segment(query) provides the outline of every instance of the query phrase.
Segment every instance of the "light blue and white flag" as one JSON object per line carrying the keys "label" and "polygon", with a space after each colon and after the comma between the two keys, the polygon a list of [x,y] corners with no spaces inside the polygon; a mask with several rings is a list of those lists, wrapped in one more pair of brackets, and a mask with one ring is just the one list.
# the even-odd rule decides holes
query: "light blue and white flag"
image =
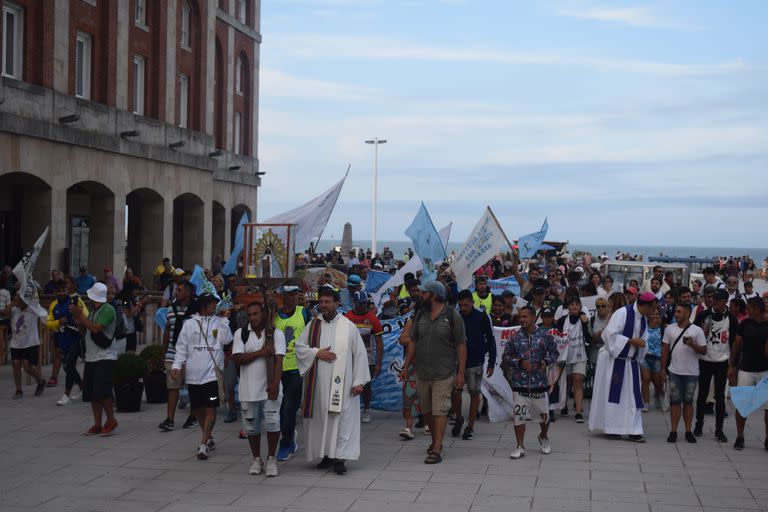
{"label": "light blue and white flag", "polygon": [[747,417],[756,410],[763,407],[768,401],[768,377],[765,377],[754,386],[740,386],[730,388],[731,400],[736,408],[743,417]]}
{"label": "light blue and white flag", "polygon": [[230,255],[222,269],[222,273],[225,275],[232,275],[237,273],[237,262],[244,248],[244,224],[250,222],[246,211],[242,216],[236,229],[235,236],[234,247]]}
{"label": "light blue and white flag", "polygon": [[518,242],[520,259],[524,259],[533,258],[542,245],[546,236],[548,229],[547,219],[545,219],[540,231],[521,236]]}
{"label": "light blue and white flag", "polygon": [[414,247],[414,252],[419,256],[422,261],[423,266],[421,282],[425,283],[436,280],[436,273],[435,266],[446,257],[445,248],[424,204],[422,203],[419,210],[410,226],[406,229],[405,234],[412,240]]}
{"label": "light blue and white flag", "polygon": [[219,300],[221,299],[212,283],[204,276],[203,269],[199,265],[195,265],[193,273],[189,280],[189,281],[195,288],[195,294],[199,296],[204,293],[209,293],[215,296]]}
{"label": "light blue and white flag", "polygon": [[368,270],[365,282],[365,287],[364,291],[370,294],[373,294],[379,291],[384,284],[392,277],[389,273],[380,271]]}
{"label": "light blue and white flag", "polygon": [[448,225],[439,230],[438,234],[445,249],[446,255],[448,251],[447,247],[452,228],[452,221]]}

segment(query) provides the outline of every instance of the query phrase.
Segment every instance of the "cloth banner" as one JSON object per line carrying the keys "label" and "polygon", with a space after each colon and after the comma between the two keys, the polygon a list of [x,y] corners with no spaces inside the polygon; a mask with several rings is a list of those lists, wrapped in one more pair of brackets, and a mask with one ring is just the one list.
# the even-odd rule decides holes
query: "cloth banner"
{"label": "cloth banner", "polygon": [[507,238],[490,208],[488,207],[457,254],[456,258],[451,264],[459,290],[468,288],[472,285],[474,272],[498,254],[507,243]]}
{"label": "cloth banner", "polygon": [[372,379],[372,396],[371,407],[378,410],[397,411],[402,410],[402,383],[399,376],[404,360],[403,347],[398,343],[405,322],[411,314],[388,320],[381,320],[383,331],[382,339],[384,348],[382,362],[382,369],[380,375]]}
{"label": "cloth banner", "polygon": [[415,255],[385,283],[380,288],[371,298],[380,313],[382,306],[382,302],[386,302],[386,297],[388,290],[392,290],[396,287],[404,283],[404,277],[406,273],[412,273],[416,275],[418,271],[422,270],[422,264],[418,255]]}
{"label": "cloth banner", "polygon": [[242,216],[236,229],[234,247],[230,255],[222,269],[222,273],[225,275],[232,275],[237,274],[237,264],[240,256],[244,248],[244,224],[249,222],[247,211]]}
{"label": "cloth banner", "polygon": [[506,277],[508,278],[497,279],[488,281],[489,288],[492,295],[500,295],[506,291],[512,291],[518,298],[520,295],[520,287],[515,277]]}
{"label": "cloth banner", "polygon": [[447,254],[448,243],[450,236],[452,228],[452,221],[448,225],[439,230],[438,234]]}
{"label": "cloth banner", "polygon": [[754,386],[739,386],[730,388],[731,400],[736,408],[742,416],[746,418],[752,413],[765,405],[768,401],[768,377],[765,377]]}
{"label": "cloth banner", "polygon": [[500,365],[507,341],[519,331],[519,326],[511,327],[493,327],[497,355],[496,364],[493,375],[489,378],[487,376],[487,357],[484,366],[483,378],[481,382],[481,391],[486,399],[488,404],[488,414],[490,422],[498,422],[512,420],[514,416],[514,407],[511,388],[502,371]]}
{"label": "cloth banner", "polygon": [[424,204],[422,202],[421,206],[410,226],[406,229],[405,234],[412,240],[415,253],[421,258],[423,267],[421,280],[423,284],[436,280],[436,272],[435,265],[446,258],[445,248]]}
{"label": "cloth banner", "polygon": [[541,228],[538,232],[536,232],[521,236],[518,241],[520,259],[526,259],[533,258],[542,245],[548,229],[548,223],[546,218]]}
{"label": "cloth banner", "polygon": [[325,228],[332,213],[347,176],[342,179],[327,191],[304,204],[296,208],[262,221],[265,224],[293,224],[297,227],[294,232],[295,238],[295,250],[301,252],[307,250],[311,241],[320,237]]}

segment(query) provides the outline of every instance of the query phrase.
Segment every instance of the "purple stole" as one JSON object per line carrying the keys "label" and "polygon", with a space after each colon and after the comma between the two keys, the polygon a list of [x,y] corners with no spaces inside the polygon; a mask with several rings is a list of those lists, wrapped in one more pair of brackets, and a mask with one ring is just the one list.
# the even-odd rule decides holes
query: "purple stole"
{"label": "purple stole", "polygon": [[[315,395],[315,387],[317,375],[317,361],[315,359],[305,378],[305,386],[302,407],[302,414],[304,418],[313,418],[313,402]],[[313,348],[319,348],[321,325],[322,321],[317,317],[309,326],[308,341],[308,345]]]}
{"label": "purple stole", "polygon": [[[625,346],[617,358],[614,360],[608,400],[611,403],[619,404],[624,380],[626,361],[630,361],[632,376],[633,393],[635,401],[635,408],[640,409],[644,406],[640,384],[640,372],[637,357],[638,352],[637,349],[632,357],[628,359],[628,355],[631,345],[627,342]],[[624,328],[622,334],[629,339],[633,337],[635,318],[635,312],[632,304],[625,307],[627,312]],[[640,337],[644,334],[647,325],[645,317],[641,318]]]}

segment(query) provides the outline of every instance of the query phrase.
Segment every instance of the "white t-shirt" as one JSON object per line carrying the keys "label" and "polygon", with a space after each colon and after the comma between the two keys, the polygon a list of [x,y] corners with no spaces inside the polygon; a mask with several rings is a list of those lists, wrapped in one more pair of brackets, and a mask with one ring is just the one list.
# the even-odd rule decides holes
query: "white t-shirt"
{"label": "white t-shirt", "polygon": [[[259,358],[249,364],[240,366],[239,400],[245,402],[254,402],[267,400],[267,367],[265,358]],[[264,333],[259,337],[249,328],[249,334],[247,342],[243,344],[241,330],[237,330],[234,335],[232,354],[244,354],[256,352],[263,347],[265,340]],[[286,343],[284,334],[280,329],[275,329],[274,336],[275,353],[284,356],[286,352]]]}
{"label": "white t-shirt", "polygon": [[11,312],[11,323],[12,335],[10,343],[10,348],[19,349],[23,349],[35,346],[40,345],[39,332],[38,328],[39,316],[28,306],[24,311],[17,307],[12,307]]}
{"label": "white t-shirt", "polygon": [[[684,344],[686,338],[692,338],[697,346],[706,347],[706,338],[702,329],[695,325],[691,324],[683,336],[677,343],[671,356],[671,363],[669,367],[669,372],[679,375],[692,376],[699,376],[699,356],[691,347]],[[670,350],[683,329],[676,324],[671,324],[666,328],[662,342],[670,346]]]}

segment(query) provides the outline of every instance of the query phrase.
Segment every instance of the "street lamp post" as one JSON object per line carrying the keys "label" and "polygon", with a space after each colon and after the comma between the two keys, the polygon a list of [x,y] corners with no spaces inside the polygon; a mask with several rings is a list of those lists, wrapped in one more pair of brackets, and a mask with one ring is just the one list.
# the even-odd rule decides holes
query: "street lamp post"
{"label": "street lamp post", "polygon": [[372,184],[372,204],[371,227],[371,248],[372,256],[375,256],[377,252],[377,178],[378,156],[378,145],[384,144],[388,141],[377,137],[373,139],[364,141],[367,144],[372,144],[374,147],[374,158]]}

